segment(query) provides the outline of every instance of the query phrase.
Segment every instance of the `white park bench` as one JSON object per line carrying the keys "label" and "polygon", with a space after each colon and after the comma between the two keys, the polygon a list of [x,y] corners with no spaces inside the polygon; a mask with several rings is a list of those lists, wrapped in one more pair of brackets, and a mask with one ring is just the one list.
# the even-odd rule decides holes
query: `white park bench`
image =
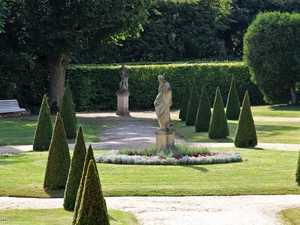
{"label": "white park bench", "polygon": [[17,100],[16,99],[12,99],[10,100],[0,100],[0,114],[3,113],[11,113],[22,112],[26,111],[24,108],[20,108]]}

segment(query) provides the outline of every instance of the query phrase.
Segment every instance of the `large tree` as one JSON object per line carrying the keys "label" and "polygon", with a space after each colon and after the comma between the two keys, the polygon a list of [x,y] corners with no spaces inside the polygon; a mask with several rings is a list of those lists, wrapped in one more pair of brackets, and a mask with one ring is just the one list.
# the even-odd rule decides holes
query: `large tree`
{"label": "large tree", "polygon": [[147,19],[147,5],[148,0],[87,0],[83,1],[79,0],[44,0],[26,1],[24,0],[17,3],[19,11],[18,15],[21,22],[21,28],[19,32],[19,41],[30,51],[34,52],[39,55],[45,55],[47,59],[49,67],[49,104],[53,114],[61,104],[62,100],[65,83],[66,66],[70,58],[71,53],[75,52],[87,43],[98,43],[114,40],[135,34],[142,29],[141,24]]}
{"label": "large tree", "polygon": [[286,103],[297,104],[298,100],[296,92],[297,83],[300,79],[299,70],[300,72],[300,47],[299,43],[300,39],[300,14],[294,14],[274,12],[268,13],[260,13],[255,20],[249,27],[244,39],[244,62],[248,65],[253,81],[259,86],[263,93],[265,101],[272,104],[277,103]]}

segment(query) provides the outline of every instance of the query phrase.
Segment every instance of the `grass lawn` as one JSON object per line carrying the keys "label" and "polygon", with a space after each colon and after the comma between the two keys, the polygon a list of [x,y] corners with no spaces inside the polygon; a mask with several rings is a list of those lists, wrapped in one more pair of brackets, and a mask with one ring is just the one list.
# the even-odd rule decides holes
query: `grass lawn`
{"label": "grass lawn", "polygon": [[[0,120],[0,146],[9,145],[28,145],[33,144],[33,141],[37,122],[35,121],[13,120]],[[81,124],[84,129],[83,128],[84,132],[85,141],[88,142],[98,142],[99,140],[97,129],[94,123],[85,121],[79,121],[78,125]],[[74,143],[75,141],[76,140],[72,139],[68,141],[71,143]]]}
{"label": "grass lawn", "polygon": [[252,106],[251,109],[253,116],[261,116],[280,117],[300,117],[300,106],[298,105],[292,106],[294,105],[274,105],[272,106]]}
{"label": "grass lawn", "polygon": [[[151,166],[131,165],[97,164],[103,190],[105,196],[174,196],[197,195],[236,195],[259,194],[300,194],[300,190],[295,181],[295,173],[298,155],[298,151],[282,151],[251,149],[234,149],[240,152],[243,158],[243,162],[239,163],[207,165],[179,166]],[[63,197],[63,191],[46,191],[42,188],[48,152],[29,152],[20,154],[16,156],[0,156],[0,196],[50,197]],[[99,154],[104,151],[95,151],[95,154]],[[232,149],[222,149],[227,151]]]}
{"label": "grass lawn", "polygon": [[291,209],[286,209],[282,211],[281,210],[282,217],[285,221],[286,223],[284,224],[295,225],[299,225],[300,223],[300,208],[289,208]]}
{"label": "grass lawn", "polygon": [[[63,209],[40,209],[36,210],[0,210],[0,223],[7,224],[22,225],[26,224],[35,225],[47,225],[52,224],[50,225],[72,224],[72,221],[74,213]],[[110,225],[137,225],[138,223],[136,217],[132,214],[116,210],[110,210],[108,211],[110,218]]]}
{"label": "grass lawn", "polygon": [[[258,142],[263,143],[277,143],[292,144],[296,144],[300,143],[300,136],[294,134],[300,133],[300,122],[289,122],[267,121],[254,121],[258,140]],[[176,134],[191,142],[213,142],[224,143],[229,142],[233,144],[236,130],[237,121],[229,120],[228,123],[230,135],[225,139],[209,139],[207,132],[195,132],[195,126],[185,126],[185,122],[179,121],[175,121],[176,130]]]}

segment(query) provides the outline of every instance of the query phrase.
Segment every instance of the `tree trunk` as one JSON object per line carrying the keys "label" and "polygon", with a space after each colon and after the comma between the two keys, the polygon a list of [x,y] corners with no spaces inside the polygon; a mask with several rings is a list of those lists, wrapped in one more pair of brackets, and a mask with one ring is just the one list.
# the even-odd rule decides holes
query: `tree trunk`
{"label": "tree trunk", "polygon": [[296,92],[294,87],[290,87],[291,100],[291,104],[293,104],[294,105],[299,103]]}
{"label": "tree trunk", "polygon": [[62,54],[52,55],[47,55],[47,57],[49,68],[50,75],[49,80],[49,102],[50,110],[52,115],[57,113],[62,102],[65,84],[66,68],[68,60],[70,56],[69,54],[61,53]]}

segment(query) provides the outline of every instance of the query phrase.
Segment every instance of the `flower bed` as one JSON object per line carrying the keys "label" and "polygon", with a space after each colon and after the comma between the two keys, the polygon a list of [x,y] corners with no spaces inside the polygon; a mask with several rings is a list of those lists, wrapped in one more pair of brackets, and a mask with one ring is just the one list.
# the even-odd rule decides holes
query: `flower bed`
{"label": "flower bed", "polygon": [[219,152],[212,150],[207,154],[187,155],[179,157],[166,157],[164,158],[160,156],[155,156],[157,155],[152,156],[132,155],[118,154],[118,150],[113,150],[108,153],[101,154],[99,155],[95,155],[96,162],[99,163],[122,164],[126,164],[149,165],[194,165],[213,164],[230,163],[239,162],[243,161],[241,155],[237,152],[230,151],[228,152]]}

